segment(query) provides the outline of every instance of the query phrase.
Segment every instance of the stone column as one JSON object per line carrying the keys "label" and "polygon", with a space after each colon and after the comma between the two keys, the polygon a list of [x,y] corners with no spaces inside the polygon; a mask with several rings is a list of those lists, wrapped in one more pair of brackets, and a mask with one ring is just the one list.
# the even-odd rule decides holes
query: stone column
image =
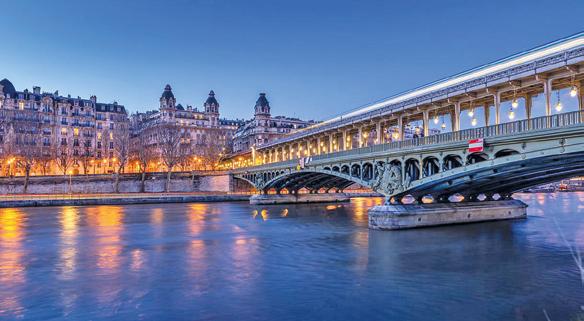
{"label": "stone column", "polygon": [[452,128],[454,132],[459,131],[460,131],[460,119],[461,107],[461,103],[458,101],[454,103],[454,114],[451,120],[452,124]]}
{"label": "stone column", "polygon": [[321,155],[321,141],[320,137],[321,136],[317,137],[317,151],[318,155]]}
{"label": "stone column", "polygon": [[501,94],[500,92],[496,92],[494,95],[495,116],[495,125],[499,125],[500,123],[500,108],[501,100],[500,102]]}
{"label": "stone column", "polygon": [[485,103],[483,106],[484,111],[485,125],[485,126],[489,126],[490,124],[489,120],[490,118],[490,105],[489,103]]}
{"label": "stone column", "polygon": [[423,131],[424,137],[430,136],[429,135],[429,112],[428,110],[424,110],[423,113]]}
{"label": "stone column", "polygon": [[524,97],[525,103],[526,117],[527,119],[531,119],[532,117],[532,98],[530,94],[526,94]]}
{"label": "stone column", "polygon": [[579,111],[581,112],[584,111],[584,94],[582,89],[584,88],[584,81],[581,81],[577,86],[578,93],[577,95]]}
{"label": "stone column", "polygon": [[343,150],[347,150],[347,131],[345,130],[343,130],[342,133],[343,146]]}
{"label": "stone column", "polygon": [[551,102],[552,88],[552,80],[550,79],[545,79],[543,82],[545,101],[546,112],[546,116],[552,115],[552,106]]}
{"label": "stone column", "polygon": [[362,127],[359,127],[358,132],[358,146],[360,149],[363,145],[363,144]]}
{"label": "stone column", "polygon": [[398,118],[398,126],[397,124],[398,130],[398,139],[399,141],[403,141],[405,136],[404,135],[404,130],[403,117],[401,114]]}
{"label": "stone column", "polygon": [[381,144],[381,121],[378,121],[376,124],[376,144]]}
{"label": "stone column", "polygon": [[329,153],[332,153],[333,151],[333,135],[335,135],[331,133],[330,135],[329,133]]}

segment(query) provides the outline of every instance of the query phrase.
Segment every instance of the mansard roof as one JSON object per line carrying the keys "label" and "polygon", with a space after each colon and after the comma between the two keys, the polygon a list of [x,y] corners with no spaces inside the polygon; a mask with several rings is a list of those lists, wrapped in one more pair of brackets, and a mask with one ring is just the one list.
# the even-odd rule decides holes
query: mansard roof
{"label": "mansard roof", "polygon": [[216,105],[218,106],[219,104],[215,97],[215,94],[213,90],[211,90],[207,99],[204,104],[207,105]]}
{"label": "mansard roof", "polygon": [[259,96],[258,100],[256,102],[256,107],[258,106],[265,107],[269,107],[269,102],[266,97],[266,94],[264,93],[260,93]]}
{"label": "mansard roof", "polygon": [[186,109],[182,106],[183,105],[179,103],[176,107],[178,111],[179,110],[183,111]]}
{"label": "mansard roof", "polygon": [[171,86],[168,84],[167,84],[162,94],[161,98],[167,99],[171,98],[173,99],[175,98],[173,93],[172,90]]}
{"label": "mansard roof", "polygon": [[0,81],[0,85],[2,85],[2,91],[4,95],[9,94],[10,94],[10,97],[12,97],[16,96],[16,90],[14,86],[8,79],[5,78]]}

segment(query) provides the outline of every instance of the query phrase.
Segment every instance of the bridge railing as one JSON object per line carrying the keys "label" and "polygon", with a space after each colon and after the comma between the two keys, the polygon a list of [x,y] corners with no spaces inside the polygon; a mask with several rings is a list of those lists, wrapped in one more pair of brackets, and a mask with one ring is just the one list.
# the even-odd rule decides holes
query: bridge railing
{"label": "bridge railing", "polygon": [[[381,144],[326,154],[312,156],[312,161],[363,154],[367,154],[377,152],[389,152],[421,146],[433,145],[458,142],[481,138],[488,138],[515,134],[540,130],[565,127],[584,123],[584,111],[577,111],[559,114],[515,121],[501,124],[477,128],[474,128],[411,139]],[[280,162],[261,165],[247,168],[248,169],[259,170],[276,165],[281,166],[295,166],[298,162],[297,158]]]}

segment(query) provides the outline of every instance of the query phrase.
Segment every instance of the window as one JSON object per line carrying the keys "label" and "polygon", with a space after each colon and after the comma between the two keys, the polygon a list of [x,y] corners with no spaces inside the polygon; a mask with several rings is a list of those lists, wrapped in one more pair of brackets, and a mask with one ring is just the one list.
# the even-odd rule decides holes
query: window
{"label": "window", "polygon": [[109,148],[112,149],[114,148],[114,143],[113,142],[109,142]]}
{"label": "window", "polygon": [[110,124],[109,128],[113,130],[114,128],[114,123],[110,123]]}
{"label": "window", "polygon": [[18,106],[20,110],[23,110],[24,108],[24,103],[23,101],[19,101]]}
{"label": "window", "polygon": [[67,135],[67,128],[61,128],[61,135]]}
{"label": "window", "polygon": [[101,140],[102,136],[102,134],[103,133],[99,132],[97,134],[97,139],[100,140]]}
{"label": "window", "polygon": [[97,148],[100,149],[102,148],[102,143],[103,142],[99,141],[97,143]]}
{"label": "window", "polygon": [[74,136],[79,136],[79,129],[78,128],[74,128],[73,132]]}
{"label": "window", "polygon": [[109,139],[112,140],[113,140],[113,134],[111,131],[109,134]]}

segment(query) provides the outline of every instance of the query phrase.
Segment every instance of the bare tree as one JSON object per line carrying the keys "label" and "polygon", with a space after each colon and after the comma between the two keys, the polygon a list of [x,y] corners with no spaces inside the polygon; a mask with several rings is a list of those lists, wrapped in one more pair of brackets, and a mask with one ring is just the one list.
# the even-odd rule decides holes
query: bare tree
{"label": "bare tree", "polygon": [[157,127],[157,133],[161,158],[167,170],[167,180],[165,186],[165,190],[167,193],[170,189],[171,175],[173,169],[181,159],[181,152],[180,148],[182,136],[180,127],[175,124],[164,124]]}
{"label": "bare tree", "polygon": [[115,171],[115,180],[114,189],[117,194],[119,192],[119,188],[120,176],[129,160],[130,154],[129,150],[130,146],[130,142],[129,129],[127,123],[118,123],[116,128],[113,132],[114,138],[114,157],[116,158],[117,164]]}
{"label": "bare tree", "polygon": [[202,161],[205,170],[214,170],[217,168],[219,161],[223,154],[224,150],[223,146],[218,143],[222,140],[219,139],[220,132],[216,131],[213,131],[205,136],[205,139],[202,143],[201,148],[197,148],[198,151],[200,151],[199,156]]}
{"label": "bare tree", "polygon": [[57,167],[59,168],[63,175],[67,175],[68,172],[75,162],[75,158],[73,156],[73,148],[66,142],[61,142],[61,145],[57,148],[56,159]]}
{"label": "bare tree", "polygon": [[94,161],[93,149],[90,147],[84,147],[81,154],[78,156],[76,161],[81,165],[83,172],[84,176],[88,174],[92,166],[92,162]]}
{"label": "bare tree", "polygon": [[142,131],[136,138],[131,146],[132,151],[131,154],[131,158],[136,161],[139,171],[141,174],[141,179],[140,192],[145,192],[145,184],[146,174],[149,164],[156,158],[156,154],[154,151],[152,146],[150,146],[147,135]]}

